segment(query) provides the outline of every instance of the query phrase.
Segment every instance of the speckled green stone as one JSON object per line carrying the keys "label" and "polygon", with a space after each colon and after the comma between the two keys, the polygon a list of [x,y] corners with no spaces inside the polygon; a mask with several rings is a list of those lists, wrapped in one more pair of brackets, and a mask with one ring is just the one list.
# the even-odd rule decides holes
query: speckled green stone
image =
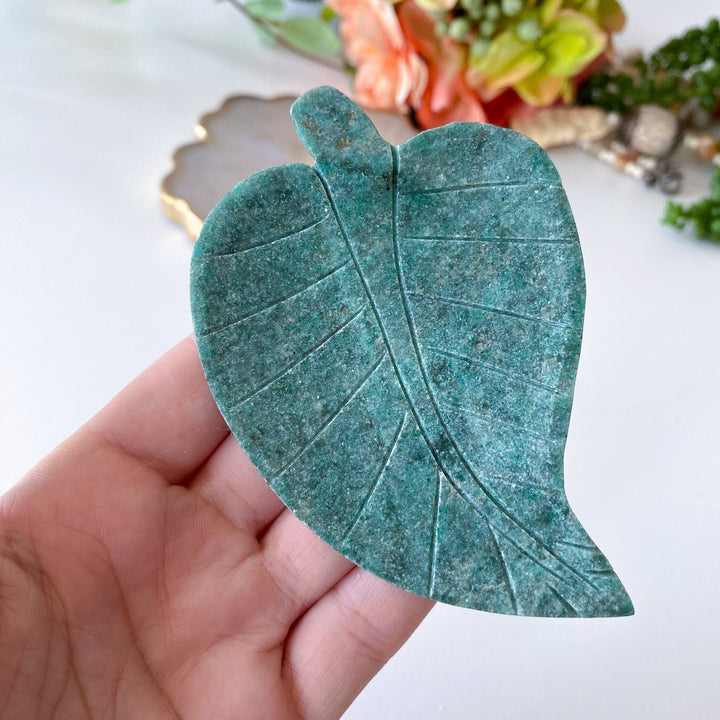
{"label": "speckled green stone", "polygon": [[230,192],[211,213],[197,242],[192,265],[192,311],[201,359],[218,406],[249,457],[283,501],[326,542],[363,567],[408,590],[449,603],[503,613],[545,616],[612,616],[632,613],[632,605],[616,574],[573,515],[564,493],[563,458],[582,332],[584,305],[583,261],[572,215],[555,168],[542,150],[523,136],[486,124],[460,123],[425,132],[397,148],[383,142],[363,112],[337,90],[319,87],[298,99],[291,112],[299,135],[316,160],[316,166],[288,165],[257,173]]}

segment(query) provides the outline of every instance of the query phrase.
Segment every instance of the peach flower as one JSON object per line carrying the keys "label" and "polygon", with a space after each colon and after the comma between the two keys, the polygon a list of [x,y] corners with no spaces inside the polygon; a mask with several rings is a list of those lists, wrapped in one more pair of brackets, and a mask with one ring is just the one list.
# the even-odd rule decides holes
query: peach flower
{"label": "peach flower", "polygon": [[354,83],[357,100],[366,107],[373,109],[405,111],[409,105],[415,106],[419,104],[427,83],[428,72],[425,64],[406,42],[393,7],[387,0],[326,0],[326,4],[341,17],[340,34],[348,61],[357,68]]}
{"label": "peach flower", "polygon": [[427,64],[429,71],[427,86],[419,102],[413,102],[416,120],[421,128],[426,129],[457,121],[488,121],[486,111],[476,92],[467,83],[465,77],[467,49],[447,37],[439,38],[435,32],[435,20],[412,0],[402,0],[396,6],[401,27],[412,48]]}

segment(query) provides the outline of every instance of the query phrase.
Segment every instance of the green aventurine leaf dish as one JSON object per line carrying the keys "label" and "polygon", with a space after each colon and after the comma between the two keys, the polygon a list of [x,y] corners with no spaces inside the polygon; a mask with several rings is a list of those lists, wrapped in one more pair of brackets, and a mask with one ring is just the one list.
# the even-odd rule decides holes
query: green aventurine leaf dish
{"label": "green aventurine leaf dish", "polygon": [[557,173],[544,151],[522,135],[489,125],[461,122],[423,133],[396,148],[383,141],[364,113],[340,92],[325,86],[304,94],[292,107],[293,121],[316,166],[288,165],[259,172],[238,185],[210,213],[195,247],[191,275],[192,312],[200,355],[213,396],[235,436],[275,492],[321,538],[357,564],[407,590],[448,603],[501,613],[542,616],[611,616],[632,614],[633,607],[618,577],[572,513],[564,491],[563,462],[584,314],[584,268],[574,221]]}

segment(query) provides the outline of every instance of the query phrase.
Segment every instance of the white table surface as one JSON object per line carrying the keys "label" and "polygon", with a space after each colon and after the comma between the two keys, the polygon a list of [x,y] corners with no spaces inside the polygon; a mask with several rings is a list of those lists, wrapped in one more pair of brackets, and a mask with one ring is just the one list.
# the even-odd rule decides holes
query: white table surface
{"label": "white table surface", "polygon": [[[348,711],[345,719],[640,720],[720,718],[720,528],[720,249],[660,226],[664,197],[570,149],[553,153],[574,210],[584,250],[588,289],[585,335],[566,457],[567,493],[576,512],[623,579],[637,607],[634,618],[570,621],[506,617],[440,605]],[[182,230],[161,216],[157,187],[177,146],[192,139],[193,122],[231,93],[293,94],[327,82],[347,90],[346,78],[309,61],[260,45],[246,21],[227,4],[170,0],[137,0],[119,7],[103,0],[13,1],[0,6],[0,249],[0,320],[3,337],[0,355],[0,490],[4,490],[163,351],[190,332],[188,273],[191,246]],[[706,23],[717,0],[688,0],[685,4],[626,0],[630,23],[617,44],[651,48],[686,26]],[[688,193],[704,191],[708,172],[696,168],[689,177]]]}

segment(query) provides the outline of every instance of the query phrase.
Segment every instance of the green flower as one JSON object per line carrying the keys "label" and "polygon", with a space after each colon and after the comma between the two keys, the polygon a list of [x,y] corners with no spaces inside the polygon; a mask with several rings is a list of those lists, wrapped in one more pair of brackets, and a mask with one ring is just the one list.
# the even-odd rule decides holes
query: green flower
{"label": "green flower", "polygon": [[609,36],[599,27],[591,13],[602,23],[609,18],[611,0],[585,0],[581,2],[569,2],[577,9],[563,8],[563,0],[546,0],[541,3],[527,8],[515,18],[515,22],[493,39],[484,57],[471,56],[469,80],[489,99],[512,87],[526,103],[538,106],[550,105],[562,95],[566,100],[571,98],[573,90],[570,80],[605,50]]}

